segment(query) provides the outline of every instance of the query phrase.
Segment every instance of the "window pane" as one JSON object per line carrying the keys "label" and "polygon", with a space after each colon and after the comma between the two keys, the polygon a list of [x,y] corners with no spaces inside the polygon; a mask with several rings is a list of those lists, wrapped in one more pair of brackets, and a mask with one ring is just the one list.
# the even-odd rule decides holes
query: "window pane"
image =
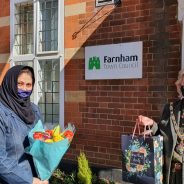
{"label": "window pane", "polygon": [[56,103],[59,101],[59,93],[53,93],[53,102]]}
{"label": "window pane", "polygon": [[59,104],[54,104],[53,107],[54,113],[55,115],[59,115]]}
{"label": "window pane", "polygon": [[52,104],[46,104],[46,114],[49,115],[53,115],[53,111]]}
{"label": "window pane", "polygon": [[33,4],[31,3],[21,3],[16,5],[15,18],[15,26],[14,24],[15,32],[14,36],[15,38],[14,47],[16,55],[29,54],[33,53]]}
{"label": "window pane", "polygon": [[[53,83],[53,92],[58,92],[59,90],[59,82],[55,81],[53,81],[52,85]],[[59,81],[59,78],[58,79]]]}
{"label": "window pane", "polygon": [[41,112],[43,112],[45,115],[45,104],[41,104],[39,105]]}
{"label": "window pane", "polygon": [[31,61],[18,61],[14,64],[19,65],[29,66],[33,68],[33,62]]}
{"label": "window pane", "polygon": [[59,116],[59,81],[60,69],[59,60],[41,60],[40,62],[39,60],[38,79],[38,84],[39,100],[38,104],[40,107],[44,105],[44,113],[42,110],[42,113],[44,117],[46,123],[55,123],[56,121],[56,119],[58,124],[57,116],[58,118]]}
{"label": "window pane", "polygon": [[[39,102],[40,104],[45,103],[45,94],[41,92],[42,93],[38,93]],[[39,87],[40,87],[40,86],[39,85]]]}
{"label": "window pane", "polygon": [[58,49],[58,0],[39,0],[39,8],[40,6],[39,13],[39,31],[38,29],[39,33],[38,44],[39,45],[38,50],[39,52],[50,51],[57,51]]}
{"label": "window pane", "polygon": [[52,122],[52,115],[45,115],[45,122]]}
{"label": "window pane", "polygon": [[53,117],[54,121],[54,123],[59,123],[59,116],[58,115],[54,115]]}
{"label": "window pane", "polygon": [[46,103],[52,103],[53,101],[52,93],[49,92],[48,94],[46,91]]}

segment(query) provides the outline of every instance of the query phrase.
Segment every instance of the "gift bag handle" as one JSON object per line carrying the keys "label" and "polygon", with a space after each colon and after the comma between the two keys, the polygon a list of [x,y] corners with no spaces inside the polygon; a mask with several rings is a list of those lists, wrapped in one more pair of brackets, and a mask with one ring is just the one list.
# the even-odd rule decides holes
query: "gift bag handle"
{"label": "gift bag handle", "polygon": [[[139,131],[138,135],[143,135],[143,136],[145,140],[146,134],[146,132],[149,131],[149,135],[151,136],[151,130],[150,125],[144,125],[144,132],[142,133],[140,133],[140,128],[138,119],[136,119],[136,123],[133,131],[132,138],[134,138],[137,127],[138,127],[138,133]],[[148,126],[148,131],[147,129]]]}
{"label": "gift bag handle", "polygon": [[138,129],[138,133],[139,131],[138,135],[140,135],[140,128],[138,119],[136,119],[136,124],[135,124],[132,136],[132,138],[134,138],[137,127]]}

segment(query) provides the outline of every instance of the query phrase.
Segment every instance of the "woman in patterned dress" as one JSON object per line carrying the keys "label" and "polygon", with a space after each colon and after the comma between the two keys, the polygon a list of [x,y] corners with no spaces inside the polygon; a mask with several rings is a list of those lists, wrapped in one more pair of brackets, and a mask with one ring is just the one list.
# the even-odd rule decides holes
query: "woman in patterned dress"
{"label": "woman in patterned dress", "polygon": [[182,169],[184,160],[183,159],[184,148],[183,139],[182,135],[184,134],[184,69],[178,72],[178,79],[175,84],[176,84],[178,95],[179,93],[179,99],[173,103],[168,103],[165,105],[159,122],[155,122],[155,121],[145,116],[140,115],[138,118],[139,124],[145,126],[152,126],[151,130],[153,135],[162,135],[163,137],[164,142],[163,147],[164,145],[163,152],[164,161],[163,170],[163,184],[184,184],[184,170]]}

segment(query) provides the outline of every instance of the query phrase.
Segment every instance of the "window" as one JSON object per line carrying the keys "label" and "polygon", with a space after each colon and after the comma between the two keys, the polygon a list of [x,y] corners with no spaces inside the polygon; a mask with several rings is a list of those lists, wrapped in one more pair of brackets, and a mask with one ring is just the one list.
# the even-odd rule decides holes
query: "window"
{"label": "window", "polygon": [[40,1],[39,6],[38,28],[38,52],[53,51],[57,51],[58,47],[58,6],[58,2],[57,0],[53,0],[47,1],[43,0],[45,1]]}
{"label": "window", "polygon": [[[30,2],[26,2],[20,3],[15,4],[15,11],[14,15],[15,19],[14,24],[14,37],[15,41],[14,46],[14,52],[16,55],[33,54],[34,54],[34,44],[36,47],[36,54],[40,54],[58,52],[59,48],[58,47],[58,11],[59,6],[58,5],[58,0],[39,0],[35,2],[37,3]],[[35,28],[36,28],[34,32],[34,23],[36,24]],[[34,11],[36,11],[35,17],[34,15]]]}
{"label": "window", "polygon": [[52,61],[46,60],[41,60],[43,61],[39,61],[38,78],[38,93],[39,99],[38,103],[40,107],[43,114],[44,120],[46,122],[51,122],[55,123],[59,122],[59,67],[60,69],[58,60],[50,60]]}
{"label": "window", "polygon": [[15,17],[15,21],[14,28],[15,26],[15,31],[14,36],[15,34],[15,39],[14,50],[17,55],[25,54],[29,54],[33,53],[33,4],[28,4],[30,3],[25,4],[24,3],[20,4],[17,4],[16,7]]}
{"label": "window", "polygon": [[11,65],[15,65],[19,64],[32,66],[34,68],[36,81],[31,99],[34,103],[38,104],[41,110],[43,117],[45,123],[64,123],[64,75],[63,71],[64,61],[62,52],[64,43],[57,40],[64,40],[59,38],[63,37],[63,26],[59,26],[64,22],[64,13],[62,15],[61,11],[63,12],[64,8],[62,2],[58,0],[39,0],[35,1],[31,0],[12,0],[11,3],[11,48],[12,48],[11,55]]}

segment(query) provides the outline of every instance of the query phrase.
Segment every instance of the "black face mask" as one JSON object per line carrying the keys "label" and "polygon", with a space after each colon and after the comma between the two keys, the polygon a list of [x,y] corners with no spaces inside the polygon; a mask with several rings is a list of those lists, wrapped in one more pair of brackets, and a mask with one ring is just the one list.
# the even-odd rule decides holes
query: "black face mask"
{"label": "black face mask", "polygon": [[180,88],[182,93],[183,98],[184,96],[184,86],[180,86],[182,87]]}

